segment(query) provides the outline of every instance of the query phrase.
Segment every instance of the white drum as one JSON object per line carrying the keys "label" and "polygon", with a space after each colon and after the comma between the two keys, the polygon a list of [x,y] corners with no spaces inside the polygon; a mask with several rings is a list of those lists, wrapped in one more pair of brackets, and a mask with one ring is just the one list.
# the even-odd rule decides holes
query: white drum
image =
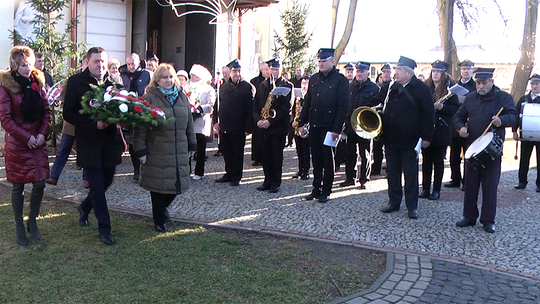
{"label": "white drum", "polygon": [[492,132],[487,132],[486,134],[474,140],[468,148],[465,153],[465,159],[475,168],[485,168],[486,165],[497,157],[502,155],[503,140],[499,136]]}
{"label": "white drum", "polygon": [[520,117],[520,139],[524,141],[531,141],[540,142],[540,104],[532,103],[523,103],[522,105]]}

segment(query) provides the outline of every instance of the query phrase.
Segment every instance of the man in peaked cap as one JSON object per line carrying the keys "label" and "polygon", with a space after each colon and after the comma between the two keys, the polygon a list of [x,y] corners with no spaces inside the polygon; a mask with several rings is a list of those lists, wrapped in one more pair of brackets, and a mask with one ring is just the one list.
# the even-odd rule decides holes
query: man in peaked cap
{"label": "man in peaked cap", "polygon": [[[524,189],[528,183],[527,178],[532,151],[535,146],[537,153],[536,154],[537,164],[540,164],[540,139],[538,138],[530,139],[524,137],[521,142],[520,161],[518,175],[519,184],[514,188],[518,189]],[[529,93],[521,97],[516,105],[516,109],[520,115],[528,114],[524,112],[526,104],[540,104],[540,75],[535,74],[530,77],[529,82],[531,89]],[[540,166],[537,165],[536,192],[540,192]],[[521,139],[518,133],[518,126],[513,128],[513,138],[517,141]],[[526,121],[526,116],[522,116],[525,123]],[[524,130],[520,130],[521,133]]]}
{"label": "man in peaked cap", "polygon": [[[495,135],[504,140],[505,136],[505,127],[516,127],[518,122],[517,111],[511,96],[494,85],[493,76],[494,68],[478,68],[473,75],[476,83],[476,92],[467,94],[463,103],[454,117],[454,125],[460,136],[467,139],[469,145],[479,138],[490,123],[492,124],[491,130]],[[481,164],[484,166],[473,166],[475,162],[465,161],[465,190],[463,212],[463,219],[456,223],[457,227],[474,226],[479,215],[477,204],[479,189],[482,185],[482,206],[480,218],[484,230],[489,233],[495,233],[494,224],[495,220],[497,200],[497,192],[501,171],[501,155],[497,155],[493,161],[486,161]],[[502,112],[497,116],[497,112],[502,108]]]}
{"label": "man in peaked cap", "polygon": [[355,77],[355,66],[354,64],[349,62],[344,67],[345,71],[345,75],[349,82],[349,83],[352,82]]}
{"label": "man in peaked cap", "polygon": [[[252,166],[259,166],[262,164],[261,155],[261,135],[258,127],[257,129],[256,124],[253,129],[252,138],[252,152],[251,154]],[[254,86],[257,91],[260,84],[270,76],[270,68],[268,62],[264,61],[259,65],[260,71],[258,76],[250,80],[250,83]],[[257,103],[256,99],[254,103]],[[254,123],[257,124],[256,120]]]}
{"label": "man in peaked cap", "polygon": [[[373,162],[372,166],[371,175],[381,175],[382,163],[384,156],[383,149],[384,145],[382,141],[377,140],[373,142],[373,152],[372,150],[373,158]],[[385,63],[381,68],[381,73],[378,82],[376,83],[380,88],[391,81],[392,68],[389,63]]]}
{"label": "man in peaked cap", "polygon": [[[371,107],[377,104],[372,104],[371,100],[379,91],[379,87],[369,79],[371,63],[361,61],[356,64],[356,74],[355,78],[350,84],[349,103],[349,107],[345,122],[345,129],[344,131],[347,136],[345,152],[345,164],[346,180],[339,185],[343,187],[355,185],[355,180],[357,176],[360,183],[360,189],[366,189],[365,184],[369,181],[371,169],[371,161],[370,148],[371,140],[362,138],[354,131],[351,121],[352,114],[356,108],[364,106]],[[361,162],[359,175],[356,171],[358,155],[360,153]]]}
{"label": "man in peaked cap", "polygon": [[[455,128],[452,128],[452,141],[450,155],[449,159],[451,171],[451,181],[445,184],[445,187],[453,188],[454,187],[460,187],[460,185],[464,184],[464,175],[462,178],[461,169],[461,160],[467,148],[467,139],[459,136],[458,132],[456,132]],[[460,77],[458,84],[469,90],[469,92],[474,92],[476,89],[476,84],[472,78],[473,72],[474,62],[467,59],[458,64],[460,68]],[[458,96],[460,104],[462,104],[466,96]]]}
{"label": "man in peaked cap", "polygon": [[[284,79],[281,74],[282,70],[280,59],[272,59],[267,62],[270,68],[270,77],[263,81],[258,88],[255,97],[255,105],[253,109],[253,117],[257,127],[261,133],[261,145],[262,161],[264,176],[263,184],[256,188],[260,191],[267,191],[271,193],[277,193],[280,189],[282,178],[283,156],[283,150],[285,146],[285,142],[289,127],[291,104],[292,106],[293,87],[292,83]],[[280,88],[289,88],[288,93],[278,94],[270,96],[272,92]],[[270,115],[262,111],[265,106],[269,108]]]}
{"label": "man in peaked cap", "polygon": [[338,141],[344,122],[348,107],[348,80],[336,69],[334,59],[334,49],[323,48],[318,51],[318,60],[319,72],[313,75],[310,80],[308,91],[304,97],[304,101],[299,121],[300,130],[303,134],[307,133],[305,126],[308,122],[310,125],[309,134],[309,138],[312,155],[313,172],[314,176],[312,192],[303,199],[310,201],[318,197],[320,203],[328,202],[334,178],[334,157],[332,147],[323,144],[328,132],[333,141]]}
{"label": "man in peaked cap", "polygon": [[253,120],[252,111],[255,88],[241,77],[241,67],[239,62],[236,58],[227,65],[230,70],[230,79],[220,87],[219,94],[220,103],[217,116],[214,116],[213,120],[216,131],[221,133],[221,143],[225,164],[225,174],[220,178],[216,179],[216,183],[230,183],[231,186],[238,186],[242,177],[245,141],[247,135],[251,133],[253,128]]}
{"label": "man in peaked cap", "polygon": [[408,217],[415,220],[418,216],[417,206],[418,202],[418,145],[424,148],[429,147],[434,131],[434,111],[433,100],[430,88],[423,82],[417,79],[414,73],[416,62],[409,58],[401,56],[395,69],[395,81],[383,86],[378,94],[374,98],[374,103],[382,105],[383,111],[382,115],[383,125],[382,138],[385,144],[386,150],[389,205],[381,210],[384,213],[399,211],[403,195],[402,173],[405,177],[405,204],[408,210]]}

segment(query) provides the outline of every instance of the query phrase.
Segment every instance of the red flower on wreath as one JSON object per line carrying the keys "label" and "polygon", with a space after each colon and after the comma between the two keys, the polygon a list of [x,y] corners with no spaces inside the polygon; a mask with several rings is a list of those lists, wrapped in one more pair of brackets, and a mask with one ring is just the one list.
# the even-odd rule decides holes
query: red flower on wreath
{"label": "red flower on wreath", "polygon": [[141,107],[137,105],[135,105],[133,109],[134,109],[134,111],[138,113],[142,113],[143,111]]}
{"label": "red flower on wreath", "polygon": [[35,82],[31,82],[31,88],[34,90],[39,92],[40,91],[39,88],[38,84]]}
{"label": "red flower on wreath", "polygon": [[153,111],[152,110],[151,114],[153,117],[158,118],[159,118],[159,116],[157,112]]}

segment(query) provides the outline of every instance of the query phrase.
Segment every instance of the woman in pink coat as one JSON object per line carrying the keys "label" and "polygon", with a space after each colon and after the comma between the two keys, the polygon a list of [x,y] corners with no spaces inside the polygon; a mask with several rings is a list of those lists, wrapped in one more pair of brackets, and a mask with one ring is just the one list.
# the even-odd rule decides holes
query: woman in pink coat
{"label": "woman in pink coat", "polygon": [[28,242],[23,221],[24,183],[33,183],[30,199],[29,219],[27,223],[27,228],[33,240],[39,240],[39,234],[36,222],[43,195],[45,184],[45,179],[49,177],[49,169],[46,136],[49,132],[50,116],[50,109],[46,98],[44,87],[45,80],[42,72],[34,68],[35,59],[34,52],[26,46],[16,46],[11,49],[9,58],[10,70],[0,70],[0,122],[5,131],[5,163],[7,180],[13,184],[12,197],[12,204],[15,218],[17,243],[22,246],[26,246]]}

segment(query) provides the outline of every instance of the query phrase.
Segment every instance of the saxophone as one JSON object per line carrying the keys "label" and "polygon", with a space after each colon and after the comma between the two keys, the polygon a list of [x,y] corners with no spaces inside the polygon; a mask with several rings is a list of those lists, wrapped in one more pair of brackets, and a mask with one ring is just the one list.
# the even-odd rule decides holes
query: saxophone
{"label": "saxophone", "polygon": [[273,109],[271,109],[272,104],[273,100],[273,96],[272,94],[276,86],[275,87],[275,82],[276,81],[272,80],[273,87],[271,91],[270,91],[266,100],[265,104],[261,110],[261,116],[263,120],[266,120],[270,118],[275,118],[276,116],[276,111]]}
{"label": "saxophone", "polygon": [[294,122],[296,122],[296,125],[294,129],[294,134],[302,138],[307,138],[309,135],[309,123],[306,123],[305,127],[306,131],[304,135],[301,131],[300,133],[299,117],[300,119],[301,110],[300,99],[301,101],[302,97],[298,97],[296,98],[295,115]]}

